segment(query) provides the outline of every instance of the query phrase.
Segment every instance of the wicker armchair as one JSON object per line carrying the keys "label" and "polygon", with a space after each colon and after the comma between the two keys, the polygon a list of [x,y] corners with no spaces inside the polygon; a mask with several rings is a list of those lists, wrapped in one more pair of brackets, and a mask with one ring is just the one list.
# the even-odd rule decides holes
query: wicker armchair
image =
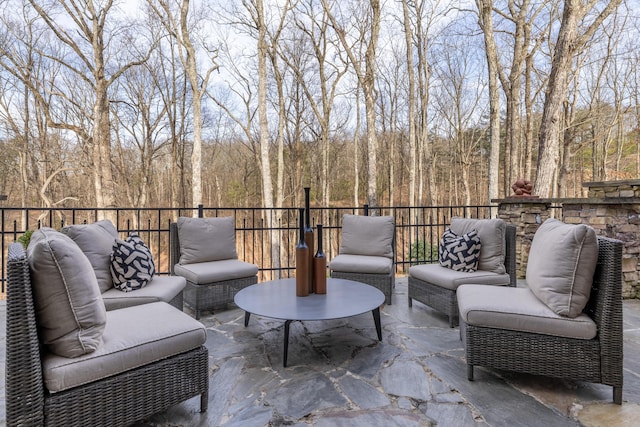
{"label": "wicker armchair", "polygon": [[[481,366],[518,372],[604,384],[613,386],[613,400],[617,405],[622,403],[623,370],[623,344],[621,287],[622,283],[622,242],[599,236],[597,261],[589,299],[582,312],[595,323],[594,338],[582,339],[470,324],[462,314],[460,323],[461,335],[465,349],[469,381],[474,379],[474,366]],[[483,305],[474,296],[463,291],[474,291],[469,287],[460,291],[461,313],[467,313],[467,308],[462,307],[468,301],[472,305]],[[506,304],[517,299],[514,295],[510,301],[508,293],[529,292],[529,288],[504,289],[500,297]],[[531,320],[520,323],[532,326]],[[535,317],[539,317],[539,310],[535,310]],[[510,326],[519,324],[513,320]],[[534,300],[533,304],[543,304]]]}
{"label": "wicker armchair", "polygon": [[343,215],[342,239],[339,254],[329,262],[330,276],[334,278],[352,280],[368,284],[377,288],[385,294],[385,303],[391,305],[392,301],[392,289],[395,285],[395,271],[394,267],[395,253],[395,219],[390,216],[375,216]]}
{"label": "wicker armchair", "polygon": [[516,273],[516,262],[515,243],[516,227],[510,224],[505,224],[504,241],[504,267],[507,275],[501,275],[491,272],[477,271],[472,273],[456,272],[450,270],[437,264],[424,264],[411,267],[408,282],[408,304],[411,308],[414,299],[448,316],[450,327],[455,327],[458,323],[458,317],[457,286],[463,283],[492,284],[499,284],[515,287],[517,282]]}
{"label": "wicker armchair", "polygon": [[216,245],[220,247],[210,250],[208,255],[203,255],[202,260],[190,261],[186,263],[182,263],[184,253],[181,252],[181,243],[178,223],[170,223],[170,266],[172,275],[183,276],[186,280],[186,286],[184,290],[184,304],[195,312],[195,318],[199,320],[202,310],[214,310],[226,308],[229,303],[233,302],[235,294],[240,290],[257,282],[258,266],[238,260],[236,252],[235,229],[233,223],[233,218],[190,218],[185,220],[190,221],[198,228],[200,222],[208,221],[215,224],[215,231],[205,230],[200,234],[202,238],[201,242],[182,242],[183,246],[188,243],[192,243],[191,248],[196,250],[200,243],[207,247],[195,252],[202,253],[207,252],[210,246]]}
{"label": "wicker armchair", "polygon": [[39,341],[28,260],[22,246],[16,243],[9,246],[7,268],[6,372],[6,420],[8,426],[127,426],[192,397],[200,395],[201,411],[207,411],[208,395],[208,351],[204,346],[99,380],[54,393],[47,390],[43,372],[42,357],[45,351]]}

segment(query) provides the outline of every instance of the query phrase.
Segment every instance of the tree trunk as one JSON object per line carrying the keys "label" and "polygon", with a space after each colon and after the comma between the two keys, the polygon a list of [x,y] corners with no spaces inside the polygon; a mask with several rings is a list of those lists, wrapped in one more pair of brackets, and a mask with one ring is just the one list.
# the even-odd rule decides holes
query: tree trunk
{"label": "tree trunk", "polygon": [[559,138],[562,107],[569,84],[568,78],[573,57],[575,50],[574,46],[577,40],[577,30],[580,8],[580,0],[565,0],[563,17],[553,58],[549,81],[546,93],[539,135],[539,149],[537,170],[533,193],[542,197],[550,197],[552,193],[552,187],[555,170],[558,166],[559,154]]}
{"label": "tree trunk", "polygon": [[539,137],[539,148],[536,178],[533,190],[534,194],[544,197],[550,197],[553,193],[554,174],[558,166],[560,143],[559,139],[562,108],[569,85],[569,76],[573,59],[575,55],[584,45],[603,22],[620,4],[621,0],[611,0],[582,34],[578,34],[578,24],[590,10],[594,8],[597,2],[593,0],[586,4],[581,0],[565,0],[562,20],[554,53],[549,80],[546,92]]}
{"label": "tree trunk", "polygon": [[[109,113],[110,115],[106,83],[103,79],[97,81],[96,92],[96,100],[94,108],[93,158],[94,166],[94,186],[96,193],[96,203],[99,208],[115,208],[115,187],[113,179],[111,160],[111,142]],[[110,219],[115,225],[115,212],[107,211],[100,211],[98,217]]]}
{"label": "tree trunk", "polygon": [[379,0],[370,0],[372,16],[370,39],[365,54],[365,72],[363,84],[367,125],[368,167],[367,188],[369,207],[377,207],[378,203],[377,190],[377,179],[378,143],[376,129],[376,116],[375,105],[376,101],[375,90],[376,64],[376,51],[380,28],[381,9]]}
{"label": "tree trunk", "polygon": [[488,69],[489,93],[489,141],[490,149],[489,154],[488,177],[488,201],[499,197],[500,142],[500,109],[499,80],[498,76],[499,70],[497,49],[494,37],[494,32],[492,16],[492,0],[477,0],[476,4],[478,8],[480,25],[483,31]]}
{"label": "tree trunk", "polygon": [[180,28],[181,32],[180,43],[185,51],[184,63],[185,71],[191,87],[193,108],[193,145],[191,159],[192,178],[191,182],[192,194],[192,204],[194,207],[202,204],[203,199],[202,196],[202,93],[200,87],[196,58],[196,53],[195,48],[191,42],[188,24],[188,13],[190,0],[183,0],[181,5],[180,16]]}
{"label": "tree trunk", "polygon": [[415,122],[416,114],[416,91],[415,74],[413,58],[413,35],[407,0],[402,0],[404,28],[405,32],[406,57],[408,73],[408,106],[409,148],[409,193],[408,206],[416,206],[416,160],[417,156],[416,145],[416,126]]}

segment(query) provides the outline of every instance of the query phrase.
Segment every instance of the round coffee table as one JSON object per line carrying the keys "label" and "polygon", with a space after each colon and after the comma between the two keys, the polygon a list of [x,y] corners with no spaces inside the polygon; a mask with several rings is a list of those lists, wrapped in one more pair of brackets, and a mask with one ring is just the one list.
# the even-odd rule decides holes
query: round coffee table
{"label": "round coffee table", "polygon": [[285,320],[284,329],[284,343],[283,366],[287,365],[289,326],[292,321],[307,321],[326,320],[350,317],[372,311],[379,342],[382,338],[379,309],[385,300],[384,294],[376,288],[364,283],[343,279],[327,278],[327,294],[311,294],[305,297],[296,297],[295,279],[285,279],[269,281],[252,285],[241,290],[236,294],[234,300],[237,306],[245,311],[245,327],[247,326],[251,314],[265,317]]}

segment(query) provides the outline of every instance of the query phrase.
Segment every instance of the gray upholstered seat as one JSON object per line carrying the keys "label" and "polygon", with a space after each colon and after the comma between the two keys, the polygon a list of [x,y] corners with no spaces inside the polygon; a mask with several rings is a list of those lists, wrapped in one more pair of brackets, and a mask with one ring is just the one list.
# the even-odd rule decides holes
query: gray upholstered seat
{"label": "gray upholstered seat", "polygon": [[451,230],[458,235],[462,235],[476,229],[481,242],[481,246],[477,270],[470,272],[455,270],[441,266],[439,263],[415,265],[410,268],[408,283],[408,305],[412,306],[414,299],[448,316],[450,326],[455,327],[458,323],[457,288],[463,284],[482,284],[507,286],[516,287],[515,242],[515,227],[499,219],[479,219],[451,218]]}
{"label": "gray upholstered seat", "polygon": [[352,215],[343,215],[341,242],[338,256],[332,259],[329,265],[331,277],[353,280],[369,284],[381,290],[384,294],[386,303],[391,304],[392,300],[391,295],[395,280],[394,261],[395,227],[394,218],[390,216],[382,216],[376,217]]}
{"label": "gray upholstered seat", "polygon": [[148,304],[154,302],[166,302],[182,311],[183,305],[183,291],[186,285],[186,279],[176,276],[161,276],[155,275],[149,283],[143,288],[130,292],[123,292],[115,288],[112,288],[102,293],[102,297],[107,311],[143,304]]}
{"label": "gray upholstered seat", "polygon": [[43,355],[43,377],[48,390],[53,393],[70,389],[85,384],[101,380],[202,346],[206,341],[206,331],[201,323],[164,302],[155,302],[149,304],[139,305],[117,310],[108,311],[106,325],[102,338],[103,343],[95,351],[76,358],[65,358],[46,351]]}
{"label": "gray upholstered seat", "polygon": [[259,270],[256,265],[239,260],[236,249],[235,226],[233,217],[207,218],[194,218],[180,217],[177,223],[170,224],[171,274],[186,278],[186,287],[184,293],[184,303],[194,311],[196,319],[200,318],[201,311],[225,308],[239,290],[250,285],[257,283],[257,274]]}
{"label": "gray upholstered seat", "polygon": [[411,278],[429,282],[435,285],[454,291],[461,285],[466,283],[494,285],[510,285],[511,279],[510,274],[499,274],[494,272],[478,270],[471,272],[458,271],[443,267],[436,263],[432,264],[423,264],[410,267]]}
{"label": "gray upholstered seat", "polygon": [[458,300],[460,319],[467,324],[489,328],[515,330],[533,333],[580,339],[593,339],[597,333],[597,327],[594,321],[587,315],[583,313],[574,318],[559,315],[542,302],[528,289],[486,285],[463,285],[458,288]]}

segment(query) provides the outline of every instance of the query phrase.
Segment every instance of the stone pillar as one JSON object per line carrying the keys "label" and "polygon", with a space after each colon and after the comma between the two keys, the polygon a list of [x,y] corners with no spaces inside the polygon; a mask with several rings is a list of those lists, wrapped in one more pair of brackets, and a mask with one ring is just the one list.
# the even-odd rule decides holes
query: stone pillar
{"label": "stone pillar", "polygon": [[623,241],[623,286],[622,293],[624,298],[640,298],[640,180],[629,180],[625,181],[591,182],[582,184],[588,188],[588,198],[543,199],[539,198],[513,197],[491,201],[498,204],[498,217],[516,226],[516,257],[518,278],[525,278],[529,251],[533,237],[539,226],[550,217],[555,217],[568,224],[585,224],[591,226],[599,235]]}
{"label": "stone pillar", "polygon": [[548,199],[532,198],[523,198],[516,197],[498,200],[498,217],[508,223],[516,226],[516,252],[517,278],[525,278],[529,251],[533,237],[538,228],[544,221],[550,217],[552,212],[551,203]]}

